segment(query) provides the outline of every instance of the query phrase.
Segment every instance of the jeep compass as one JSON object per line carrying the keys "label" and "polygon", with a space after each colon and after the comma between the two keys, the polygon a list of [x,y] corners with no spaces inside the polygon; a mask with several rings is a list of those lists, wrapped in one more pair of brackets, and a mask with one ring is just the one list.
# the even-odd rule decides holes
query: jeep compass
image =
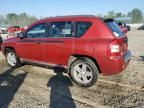
{"label": "jeep compass", "polygon": [[15,68],[21,66],[22,63],[33,63],[66,68],[72,80],[77,84],[84,87],[88,87],[93,85],[97,81],[99,74],[106,75],[117,74],[123,71],[127,66],[129,62],[131,57],[131,53],[128,49],[128,39],[126,35],[121,30],[118,26],[113,19],[102,19],[95,16],[88,16],[80,15],[78,16],[68,16],[52,17],[40,20],[36,22],[27,28],[23,33],[19,33],[16,37],[5,40],[2,45],[2,51],[6,58],[7,62],[11,67]]}

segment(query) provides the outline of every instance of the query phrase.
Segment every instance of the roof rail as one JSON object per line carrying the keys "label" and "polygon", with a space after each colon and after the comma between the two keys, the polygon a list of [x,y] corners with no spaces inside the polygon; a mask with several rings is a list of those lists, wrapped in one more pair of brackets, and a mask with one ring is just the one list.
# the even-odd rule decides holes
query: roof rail
{"label": "roof rail", "polygon": [[46,18],[57,18],[70,17],[97,17],[94,15],[68,15],[64,16],[60,16],[48,17]]}

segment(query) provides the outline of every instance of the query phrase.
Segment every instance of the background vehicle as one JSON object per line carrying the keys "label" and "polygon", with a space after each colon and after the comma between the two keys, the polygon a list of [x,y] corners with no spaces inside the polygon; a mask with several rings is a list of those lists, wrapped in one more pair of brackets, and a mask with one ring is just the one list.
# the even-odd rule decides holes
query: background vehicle
{"label": "background vehicle", "polygon": [[0,28],[0,33],[3,34],[7,32],[7,27],[8,29],[9,25],[1,25]]}
{"label": "background vehicle", "polygon": [[123,31],[127,33],[127,32],[131,30],[130,26],[129,25],[125,25],[127,24],[123,22],[117,22],[119,26]]}
{"label": "background vehicle", "polygon": [[143,25],[139,27],[138,30],[144,30],[144,25]]}
{"label": "background vehicle", "polygon": [[26,29],[25,28],[21,28],[18,26],[11,26],[8,28],[7,29],[8,34],[13,33],[17,33],[22,32]]}
{"label": "background vehicle", "polygon": [[6,40],[2,45],[2,49],[3,53],[6,57],[6,59],[9,65],[14,68],[20,66],[24,62],[29,62],[54,66],[67,68],[70,76],[74,82],[81,86],[88,87],[93,85],[97,81],[99,74],[107,75],[116,74],[123,71],[127,66],[129,62],[131,57],[131,53],[128,49],[128,41],[127,37],[120,29],[113,19],[109,19],[103,20],[97,17],[93,16],[64,16],[66,17],[61,17],[49,18],[41,20],[33,24],[23,33],[19,33],[17,37]]}

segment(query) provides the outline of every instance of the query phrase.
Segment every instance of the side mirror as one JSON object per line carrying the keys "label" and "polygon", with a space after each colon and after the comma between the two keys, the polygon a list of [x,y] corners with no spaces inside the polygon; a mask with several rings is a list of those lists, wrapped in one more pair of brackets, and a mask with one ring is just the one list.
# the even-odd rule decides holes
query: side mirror
{"label": "side mirror", "polygon": [[21,39],[23,39],[25,37],[23,32],[21,32],[17,34],[17,37]]}

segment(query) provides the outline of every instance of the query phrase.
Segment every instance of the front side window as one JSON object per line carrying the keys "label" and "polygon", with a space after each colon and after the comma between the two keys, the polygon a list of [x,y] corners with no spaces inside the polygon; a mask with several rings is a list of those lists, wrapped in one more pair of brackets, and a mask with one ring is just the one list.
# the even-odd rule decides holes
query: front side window
{"label": "front side window", "polygon": [[76,36],[80,37],[81,36],[85,34],[88,30],[90,27],[92,23],[90,22],[76,22]]}
{"label": "front side window", "polygon": [[26,34],[26,37],[29,38],[42,38],[46,36],[46,29],[47,27],[45,23],[41,24],[39,24],[33,27],[29,30],[28,31]]}
{"label": "front side window", "polygon": [[59,21],[57,22],[52,22],[51,25],[50,33],[50,37],[71,37],[72,35],[72,24],[69,20],[68,22],[64,21]]}

